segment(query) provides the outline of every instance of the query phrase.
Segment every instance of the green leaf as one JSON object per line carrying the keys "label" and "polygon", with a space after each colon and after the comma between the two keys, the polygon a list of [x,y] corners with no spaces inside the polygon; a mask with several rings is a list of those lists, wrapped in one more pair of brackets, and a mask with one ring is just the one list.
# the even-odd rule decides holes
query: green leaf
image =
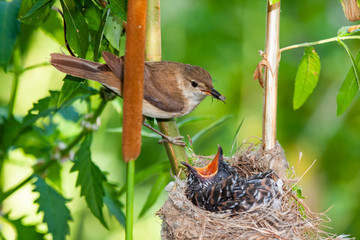
{"label": "green leaf", "polygon": [[101,20],[101,22],[97,31],[96,38],[94,46],[94,61],[98,61],[100,57],[100,52],[101,44],[103,39],[105,26],[107,20],[110,13],[110,9],[107,7],[103,14],[103,16]]}
{"label": "green leaf", "polygon": [[39,26],[42,30],[43,31],[54,40],[61,45],[64,45],[64,38],[63,19],[60,17],[62,16],[55,11],[51,11],[49,15],[43,23]]}
{"label": "green leaf", "polygon": [[238,136],[240,132],[240,130],[244,122],[244,119],[246,118],[243,118],[238,127],[236,131],[233,139],[231,148],[229,156],[230,154],[230,157],[233,153],[233,150],[235,145],[237,141]]}
{"label": "green leaf", "polygon": [[82,81],[85,81],[82,79],[68,75],[64,78],[64,82],[58,99],[57,106],[58,108],[75,92],[80,85]]}
{"label": "green leaf", "polygon": [[87,25],[84,17],[81,13],[81,10],[77,8],[76,4],[74,0],[60,0],[63,10],[64,17],[66,25],[66,37],[69,44],[74,50],[81,58],[85,58],[89,43],[89,33]]}
{"label": "green leaf", "polygon": [[[158,162],[160,163],[153,164],[149,167],[140,171],[136,173],[135,177],[134,182],[135,185],[147,179],[152,176],[160,173],[169,172],[170,166],[169,167],[169,162]],[[124,184],[121,188],[119,192],[119,195],[121,195],[126,192],[126,184]]]}
{"label": "green leaf", "polygon": [[338,42],[343,46],[347,53],[350,59],[352,66],[354,70],[355,76],[359,89],[360,89],[360,71],[352,54],[351,53],[350,49],[348,47],[344,42],[339,39],[338,38]]}
{"label": "green leaf", "polygon": [[21,217],[17,219],[11,219],[8,214],[3,215],[3,217],[15,228],[16,234],[16,239],[36,240],[44,239],[45,234],[37,232],[36,229],[36,225],[24,225],[22,222],[22,221],[24,217]]}
{"label": "green leaf", "polygon": [[41,99],[36,103],[33,104],[33,108],[28,111],[28,113],[23,120],[23,127],[29,126],[35,122],[40,118],[45,117],[54,112],[57,108],[56,108],[58,100],[59,95],[59,91],[50,91],[50,96]]}
{"label": "green leaf", "polygon": [[227,115],[221,118],[217,121],[211,124],[205,128],[200,131],[191,138],[193,143],[196,141],[205,134],[211,130],[215,128],[223,123],[230,118],[234,117],[232,116],[234,115]]}
{"label": "green leaf", "polygon": [[[351,67],[348,72],[343,82],[337,95],[337,116],[339,116],[344,113],[346,109],[347,109],[359,90],[358,84],[357,83],[355,74],[354,69],[355,68]],[[355,63],[358,67],[360,64],[360,51],[359,51],[355,59]]]}
{"label": "green leaf", "polygon": [[360,7],[360,0],[357,0],[357,6]]}
{"label": "green leaf", "polygon": [[127,12],[127,0],[112,0],[114,1],[110,1],[110,6],[111,12],[112,12],[119,17],[124,20],[126,20]]}
{"label": "green leaf", "polygon": [[272,5],[280,1],[281,0],[270,0],[270,5]]}
{"label": "green leaf", "polygon": [[87,204],[89,208],[95,217],[102,223],[104,227],[108,228],[103,216],[103,199],[105,195],[104,187],[103,186],[103,182],[106,182],[106,178],[97,165],[92,162],[90,148],[92,140],[92,134],[87,134],[84,139],[80,147],[75,156],[75,163],[69,172],[73,172],[77,171],[78,175],[76,185],[81,187],[81,196],[84,196]]}
{"label": "green leaf", "polygon": [[43,212],[44,214],[43,222],[47,223],[49,233],[51,233],[54,240],[65,240],[65,236],[69,234],[69,226],[68,221],[72,219],[70,212],[66,205],[67,200],[50,186],[38,175],[35,184],[34,182],[35,187],[34,192],[38,192],[40,195],[35,201],[39,206],[38,212]]}
{"label": "green leaf", "polygon": [[153,206],[159,196],[169,182],[170,180],[170,176],[169,172],[161,173],[153,185],[148,197],[140,212],[139,217],[139,218],[143,216],[149,210],[151,206]]}
{"label": "green leaf", "polygon": [[120,38],[122,33],[123,27],[123,20],[119,17],[113,13],[111,12],[109,16],[106,21],[105,25],[104,34],[106,38],[113,47],[119,51],[120,51]]}
{"label": "green leaf", "polygon": [[320,60],[318,55],[315,51],[313,47],[306,47],[305,50],[304,55],[300,62],[297,72],[295,82],[295,86],[293,102],[293,106],[294,110],[300,108],[311,94],[316,86],[319,78],[320,70],[321,66],[320,65]]}
{"label": "green leaf", "polygon": [[180,128],[192,123],[204,120],[208,120],[213,119],[215,118],[212,116],[194,116],[192,117],[188,117],[183,120],[178,122],[177,125],[179,129],[180,129]]}
{"label": "green leaf", "polygon": [[54,0],[22,0],[21,7],[19,11],[18,19],[22,22],[26,24],[34,25],[38,23],[43,21],[49,14],[51,10],[52,5],[54,4]]}
{"label": "green leaf", "polygon": [[[36,103],[34,103],[33,108],[29,110],[27,115],[23,118],[23,127],[29,126],[41,118],[46,117],[58,110],[57,106],[59,100],[60,92],[56,91],[50,91],[50,96],[41,99]],[[85,84],[81,84],[76,90],[71,93],[71,95],[62,101],[62,108],[70,106],[74,101],[79,100],[83,100],[94,94],[98,93],[98,91],[84,85]]]}
{"label": "green leaf", "polygon": [[16,18],[20,7],[21,1],[19,0],[15,0],[11,1],[0,1],[0,59],[0,67],[1,65],[6,73],[7,69],[7,66],[11,56],[13,48],[20,30],[20,22]]}
{"label": "green leaf", "polygon": [[115,185],[108,183],[104,185],[105,189],[104,203],[107,207],[109,211],[110,214],[114,216],[123,227],[125,227],[125,215],[122,210],[123,204],[119,201],[118,196],[118,194],[115,189],[116,185]]}
{"label": "green leaf", "polygon": [[3,153],[6,153],[13,144],[19,134],[21,130],[21,124],[16,120],[12,118],[8,119],[4,118],[1,120],[4,121],[0,125],[0,156],[2,152]]}

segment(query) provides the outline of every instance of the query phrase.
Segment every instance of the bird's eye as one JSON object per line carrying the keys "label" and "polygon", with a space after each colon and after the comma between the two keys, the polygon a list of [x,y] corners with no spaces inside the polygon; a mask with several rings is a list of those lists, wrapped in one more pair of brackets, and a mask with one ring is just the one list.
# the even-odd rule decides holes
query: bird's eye
{"label": "bird's eye", "polygon": [[194,88],[198,87],[198,83],[195,81],[191,81],[192,88],[193,86]]}

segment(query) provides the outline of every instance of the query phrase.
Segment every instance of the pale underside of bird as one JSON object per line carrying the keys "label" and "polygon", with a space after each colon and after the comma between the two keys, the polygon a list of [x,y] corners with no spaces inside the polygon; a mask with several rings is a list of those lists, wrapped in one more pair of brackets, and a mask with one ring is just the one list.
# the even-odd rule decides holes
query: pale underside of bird
{"label": "pale underside of bird", "polygon": [[239,212],[254,209],[257,207],[268,207],[277,208],[281,205],[282,183],[282,179],[274,180],[273,171],[271,170],[246,178],[240,177],[236,170],[223,161],[222,150],[219,146],[218,153],[212,162],[204,168],[196,168],[186,163],[182,163],[187,167],[189,173],[187,178],[185,194],[190,201],[199,207],[214,212]]}

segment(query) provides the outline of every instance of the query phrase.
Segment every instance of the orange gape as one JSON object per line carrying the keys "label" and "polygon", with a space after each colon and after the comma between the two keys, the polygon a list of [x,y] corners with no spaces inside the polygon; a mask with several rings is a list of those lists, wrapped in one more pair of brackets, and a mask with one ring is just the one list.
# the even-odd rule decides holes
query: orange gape
{"label": "orange gape", "polygon": [[206,166],[202,168],[195,168],[199,174],[205,177],[210,177],[216,174],[218,169],[219,159],[219,151],[213,160],[213,161]]}

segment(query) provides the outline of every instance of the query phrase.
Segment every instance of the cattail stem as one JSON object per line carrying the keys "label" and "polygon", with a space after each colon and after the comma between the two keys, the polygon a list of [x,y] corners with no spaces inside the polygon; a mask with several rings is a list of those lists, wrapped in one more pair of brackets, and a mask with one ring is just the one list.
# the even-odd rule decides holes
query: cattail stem
{"label": "cattail stem", "polygon": [[[147,28],[146,39],[146,49],[145,47],[146,59],[148,61],[161,61],[161,35],[160,12],[160,0],[148,0]],[[175,145],[170,143],[164,143],[167,153],[172,169],[173,173],[177,175],[179,172],[179,164],[182,160],[187,162],[187,158],[184,147]],[[175,137],[180,136],[176,123],[174,119],[162,120],[158,119],[158,124],[161,132],[168,136]]]}
{"label": "cattail stem", "polygon": [[279,40],[280,6],[280,1],[272,5],[268,1],[267,14],[266,39],[266,43],[265,56],[269,63],[270,67],[266,67],[265,78],[265,92],[264,96],[263,117],[263,145],[264,149],[271,149],[275,147],[276,141],[276,125],[277,103],[278,72],[279,62]]}
{"label": "cattail stem", "polygon": [[125,239],[128,240],[132,240],[133,238],[133,218],[134,198],[134,193],[135,165],[135,161],[130,161],[127,163],[127,167],[126,171],[127,173],[126,182],[126,186],[127,190],[126,195],[126,207],[125,234]]}

